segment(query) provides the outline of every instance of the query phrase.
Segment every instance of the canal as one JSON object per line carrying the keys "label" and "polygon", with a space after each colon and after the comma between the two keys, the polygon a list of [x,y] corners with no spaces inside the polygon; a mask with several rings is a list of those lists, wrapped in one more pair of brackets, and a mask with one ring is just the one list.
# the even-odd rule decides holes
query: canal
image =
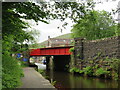
{"label": "canal", "polygon": [[91,77],[86,77],[78,75],[74,75],[70,73],[66,72],[56,71],[45,71],[45,77],[47,77],[47,78],[51,83],[52,81],[52,85],[54,82],[54,86],[57,88],[61,88],[61,90],[67,90],[64,88],[70,88],[68,89],[73,88],[118,88],[118,81],[111,80],[105,79],[96,78],[94,77],[95,78]]}

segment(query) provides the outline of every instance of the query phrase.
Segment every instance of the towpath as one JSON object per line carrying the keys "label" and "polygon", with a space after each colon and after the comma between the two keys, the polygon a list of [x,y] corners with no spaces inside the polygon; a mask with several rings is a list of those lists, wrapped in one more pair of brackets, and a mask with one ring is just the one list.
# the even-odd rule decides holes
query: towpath
{"label": "towpath", "polygon": [[24,73],[24,77],[22,79],[22,83],[23,83],[21,87],[19,88],[50,88],[54,90],[56,90],[54,86],[51,85],[49,81],[44,78],[41,74],[34,70],[34,68],[28,67],[24,68],[23,67]]}

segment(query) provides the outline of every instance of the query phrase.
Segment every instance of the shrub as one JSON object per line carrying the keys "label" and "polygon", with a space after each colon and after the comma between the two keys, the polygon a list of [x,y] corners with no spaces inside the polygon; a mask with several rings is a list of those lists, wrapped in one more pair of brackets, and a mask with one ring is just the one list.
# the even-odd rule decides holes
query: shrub
{"label": "shrub", "polygon": [[38,72],[41,74],[43,74],[45,71],[41,69],[38,69]]}
{"label": "shrub", "polygon": [[73,67],[75,68],[71,68],[69,72],[73,72],[76,73],[83,74],[84,71],[79,69],[80,68]]}
{"label": "shrub", "polygon": [[38,71],[44,78],[49,79],[49,77],[50,76],[46,75],[46,70],[38,69]]}
{"label": "shrub", "polygon": [[118,72],[118,71],[120,67],[120,59],[113,58],[112,60],[111,58],[112,63],[110,63],[110,65],[114,70]]}
{"label": "shrub", "polygon": [[74,47],[73,47],[69,49],[69,52],[74,52]]}
{"label": "shrub", "polygon": [[87,75],[92,76],[93,74],[93,68],[89,66],[85,68],[83,68],[83,71],[86,76]]}
{"label": "shrub", "polygon": [[56,83],[56,81],[51,82],[52,85],[54,86]]}
{"label": "shrub", "polygon": [[75,67],[73,68],[72,69],[71,67],[70,72],[79,72],[81,70]]}
{"label": "shrub", "polygon": [[79,73],[82,74],[84,73],[84,70],[80,70]]}
{"label": "shrub", "polygon": [[73,71],[74,73],[74,68],[72,68],[68,71],[72,73]]}
{"label": "shrub", "polygon": [[22,66],[20,67],[28,67],[29,66],[26,62],[22,61],[17,62]]}
{"label": "shrub", "polygon": [[102,68],[98,68],[95,73],[96,76],[106,75],[109,74],[109,71],[105,70]]}
{"label": "shrub", "polygon": [[118,73],[113,73],[113,79],[115,80],[119,80],[119,78]]}
{"label": "shrub", "polygon": [[20,84],[21,86],[21,80],[20,79],[22,75],[23,77],[23,72],[21,67],[18,63],[17,60],[12,57],[8,55],[3,55],[2,58],[2,66],[3,64],[2,71],[3,71],[2,76],[2,88],[15,88],[19,86]]}

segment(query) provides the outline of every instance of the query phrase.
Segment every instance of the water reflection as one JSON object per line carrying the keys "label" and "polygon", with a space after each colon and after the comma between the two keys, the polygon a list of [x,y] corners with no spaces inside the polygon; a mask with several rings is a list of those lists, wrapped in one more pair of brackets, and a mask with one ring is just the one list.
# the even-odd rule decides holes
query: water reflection
{"label": "water reflection", "polygon": [[118,88],[118,82],[116,81],[101,79],[89,77],[85,77],[77,75],[75,75],[65,72],[54,72],[56,71],[52,72],[54,74],[50,74],[52,73],[49,71],[47,71],[46,73],[48,77],[49,75],[49,80],[57,81],[56,82],[55,87],[58,88]]}

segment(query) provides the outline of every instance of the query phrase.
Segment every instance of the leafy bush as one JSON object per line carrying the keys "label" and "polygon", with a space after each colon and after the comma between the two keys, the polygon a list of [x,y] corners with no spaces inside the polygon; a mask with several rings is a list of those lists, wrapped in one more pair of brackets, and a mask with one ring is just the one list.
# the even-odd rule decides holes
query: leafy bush
{"label": "leafy bush", "polygon": [[83,74],[84,71],[79,69],[80,68],[73,67],[75,68],[71,68],[69,72],[73,72],[76,73]]}
{"label": "leafy bush", "polygon": [[114,73],[113,76],[114,81],[115,80],[119,80],[119,78],[118,73]]}
{"label": "leafy bush", "polygon": [[95,75],[98,76],[105,75],[109,74],[109,71],[102,69],[104,68],[100,68],[96,70]]}
{"label": "leafy bush", "polygon": [[2,72],[3,70],[2,77],[2,88],[15,88],[19,86],[20,84],[21,86],[21,80],[19,79],[23,76],[23,72],[20,65],[18,64],[17,60],[12,57],[8,55],[3,55],[2,58],[2,66],[3,64]]}
{"label": "leafy bush", "polygon": [[69,52],[74,52],[74,47],[73,47],[69,49]]}
{"label": "leafy bush", "polygon": [[52,85],[54,86],[56,83],[56,81],[51,82]]}
{"label": "leafy bush", "polygon": [[70,72],[79,72],[81,70],[75,67],[73,68],[72,69],[71,67]]}
{"label": "leafy bush", "polygon": [[[38,69],[38,71],[44,78],[49,79],[49,77],[46,73],[46,70]],[[55,83],[55,82],[54,81],[54,83]]]}
{"label": "leafy bush", "polygon": [[29,66],[26,62],[22,61],[17,62],[22,66],[20,67],[28,67]]}
{"label": "leafy bush", "polygon": [[113,62],[111,63],[110,64],[110,65],[114,70],[118,72],[118,71],[120,67],[120,59],[114,58],[110,60]]}
{"label": "leafy bush", "polygon": [[92,76],[93,74],[93,68],[89,66],[85,68],[83,68],[83,71],[86,76],[87,75]]}
{"label": "leafy bush", "polygon": [[38,72],[41,74],[45,73],[44,72],[44,70],[40,69],[38,69]]}
{"label": "leafy bush", "polygon": [[80,70],[79,73],[82,74],[84,73],[84,70]]}

